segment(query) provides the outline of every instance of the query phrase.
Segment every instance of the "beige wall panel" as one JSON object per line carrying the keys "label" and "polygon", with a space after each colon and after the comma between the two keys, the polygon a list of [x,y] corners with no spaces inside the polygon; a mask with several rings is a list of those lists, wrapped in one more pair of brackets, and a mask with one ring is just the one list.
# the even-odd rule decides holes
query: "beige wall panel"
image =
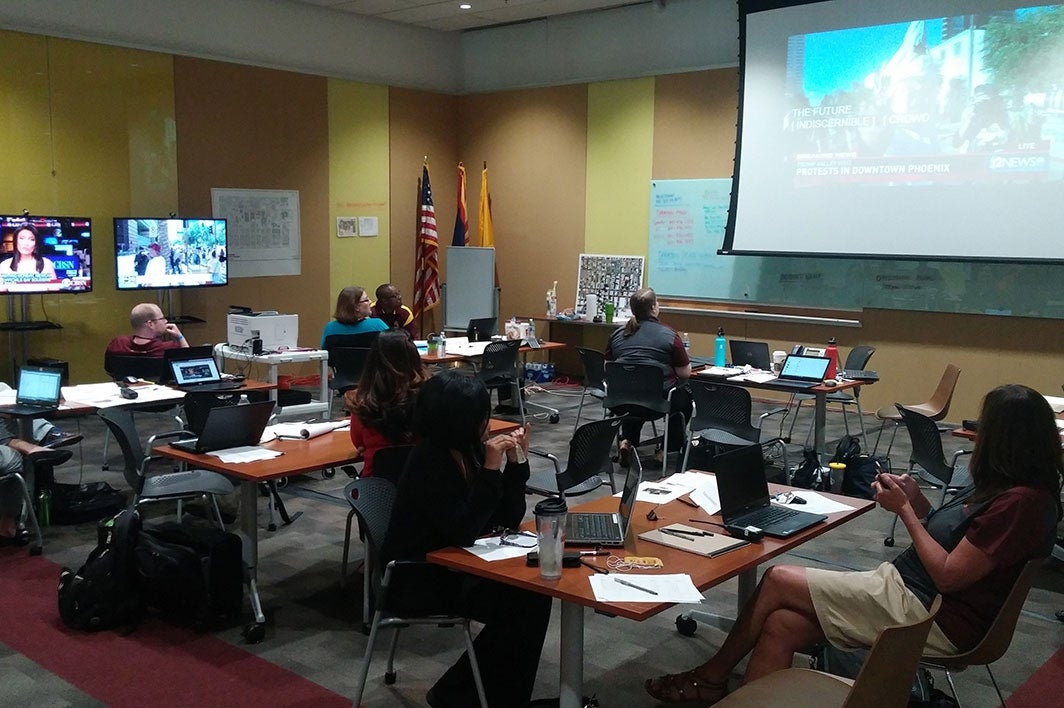
{"label": "beige wall panel", "polygon": [[302,275],[231,279],[227,288],[183,291],[183,312],[205,318],[208,324],[187,328],[191,341],[224,341],[226,337],[226,314],[229,303],[300,314],[300,345],[316,345],[335,304],[328,290],[328,242],[333,229],[328,222],[328,158],[327,86],[326,78],[177,56],[174,61],[178,149],[178,170],[181,216],[198,216],[211,214],[211,187],[298,190],[300,198]]}
{"label": "beige wall panel", "polygon": [[734,68],[662,76],[656,77],[655,96],[653,174],[654,179],[685,179],[732,176],[737,110],[738,74]]}

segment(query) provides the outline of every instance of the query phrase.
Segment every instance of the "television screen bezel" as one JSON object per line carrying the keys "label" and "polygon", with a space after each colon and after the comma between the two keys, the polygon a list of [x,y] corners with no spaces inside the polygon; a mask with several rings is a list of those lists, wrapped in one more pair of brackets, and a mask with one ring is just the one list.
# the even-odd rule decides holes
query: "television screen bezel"
{"label": "television screen bezel", "polygon": [[[39,230],[38,222],[45,221],[53,221],[70,226],[75,223],[83,222],[89,234],[87,239],[84,239],[86,245],[85,252],[88,265],[88,276],[77,276],[85,279],[88,287],[80,288],[46,287],[12,290],[0,279],[0,295],[41,295],[90,293],[93,289],[92,247],[93,235],[92,218],[88,216],[73,216],[46,214],[0,214],[0,243],[2,243],[3,232],[8,226],[9,222],[28,222]],[[0,253],[0,264],[7,259],[7,253]],[[42,256],[50,257],[47,253]]]}
{"label": "television screen bezel", "polygon": [[[132,292],[148,290],[167,290],[201,288],[215,288],[228,286],[230,278],[228,267],[228,219],[219,217],[190,217],[168,216],[115,216],[113,220],[115,279],[116,291],[121,292]],[[174,284],[163,285],[155,284],[130,287],[122,285],[118,263],[119,255],[119,224],[130,221],[155,221],[159,222],[174,221],[188,222],[203,221],[220,222],[225,224],[225,244],[226,262],[225,271],[226,277],[225,282],[221,283],[208,282],[204,283]]]}

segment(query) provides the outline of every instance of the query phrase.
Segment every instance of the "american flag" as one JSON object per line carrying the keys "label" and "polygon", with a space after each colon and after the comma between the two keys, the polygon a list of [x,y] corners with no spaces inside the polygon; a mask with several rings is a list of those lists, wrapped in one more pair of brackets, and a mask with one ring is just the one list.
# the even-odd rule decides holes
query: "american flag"
{"label": "american flag", "polygon": [[458,179],[457,202],[456,216],[452,241],[452,246],[467,246],[469,242],[468,233],[468,225],[466,201],[466,172],[463,163],[459,162],[458,167]]}
{"label": "american flag", "polygon": [[438,238],[435,213],[427,165],[424,165],[421,183],[417,239],[413,312],[415,316],[434,307],[440,301],[439,267],[438,262]]}

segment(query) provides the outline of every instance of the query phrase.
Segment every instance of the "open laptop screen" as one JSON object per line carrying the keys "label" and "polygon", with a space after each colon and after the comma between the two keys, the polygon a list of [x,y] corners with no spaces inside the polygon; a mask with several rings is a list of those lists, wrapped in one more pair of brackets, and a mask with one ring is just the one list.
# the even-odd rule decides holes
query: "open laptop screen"
{"label": "open laptop screen", "polygon": [[20,371],[17,394],[17,401],[21,403],[36,403],[53,404],[58,403],[60,396],[62,373],[56,369],[49,369],[22,367]]}
{"label": "open laptop screen", "polygon": [[714,459],[714,469],[721,506],[721,513],[725,521],[748,510],[768,505],[769,493],[761,447],[758,443],[717,455]]}
{"label": "open laptop screen", "polygon": [[822,381],[829,365],[830,359],[826,357],[817,357],[791,354],[786,357],[779,378],[812,381]]}
{"label": "open laptop screen", "polygon": [[179,386],[202,383],[215,382],[220,381],[220,375],[215,361],[211,356],[206,358],[172,361],[170,364],[175,383]]}

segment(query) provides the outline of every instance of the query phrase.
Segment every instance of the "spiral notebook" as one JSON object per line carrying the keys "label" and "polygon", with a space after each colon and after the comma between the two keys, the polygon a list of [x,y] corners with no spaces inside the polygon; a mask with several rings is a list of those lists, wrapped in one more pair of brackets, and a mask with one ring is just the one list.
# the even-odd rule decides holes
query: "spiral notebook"
{"label": "spiral notebook", "polygon": [[[710,558],[718,556],[750,544],[746,540],[732,537],[723,533],[710,532],[703,529],[698,529],[679,523],[675,523],[660,528],[640,533],[638,538]],[[706,532],[711,535],[695,535]],[[675,534],[667,533],[672,530]]]}

